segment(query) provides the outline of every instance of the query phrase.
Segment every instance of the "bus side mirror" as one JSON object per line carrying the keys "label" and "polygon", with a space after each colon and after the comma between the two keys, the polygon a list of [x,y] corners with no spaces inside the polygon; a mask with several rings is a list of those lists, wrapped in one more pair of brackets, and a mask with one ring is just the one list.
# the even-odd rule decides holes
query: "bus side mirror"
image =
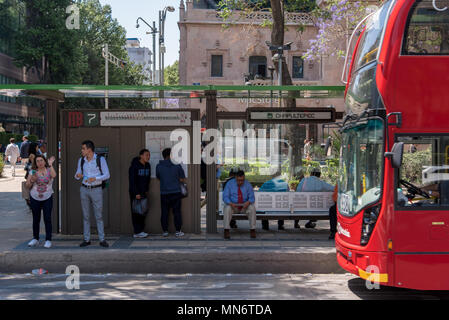
{"label": "bus side mirror", "polygon": [[391,152],[385,152],[385,157],[390,159],[392,164],[393,169],[394,168],[400,168],[402,164],[403,156],[404,143],[402,142],[398,142],[393,145]]}

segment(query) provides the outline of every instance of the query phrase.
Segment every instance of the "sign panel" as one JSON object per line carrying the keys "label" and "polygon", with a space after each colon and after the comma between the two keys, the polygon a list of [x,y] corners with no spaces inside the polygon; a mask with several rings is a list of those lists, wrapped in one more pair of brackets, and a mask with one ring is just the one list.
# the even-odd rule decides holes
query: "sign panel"
{"label": "sign panel", "polygon": [[335,108],[331,107],[325,108],[297,108],[293,109],[281,108],[247,108],[247,122],[250,123],[318,123],[335,122],[336,116]]}
{"label": "sign panel", "polygon": [[157,112],[135,111],[123,112],[125,111],[107,111],[103,112],[100,112],[100,125],[103,126],[191,126],[191,113],[187,111],[171,112]]}
{"label": "sign panel", "polygon": [[[162,151],[167,148],[172,148],[175,143],[170,140],[170,136],[171,132],[169,131],[147,131],[145,134],[146,147],[150,152],[151,177],[154,178],[156,177],[156,167],[160,160],[163,160],[162,155]],[[186,178],[188,175],[187,165],[181,162],[181,166],[183,167]]]}

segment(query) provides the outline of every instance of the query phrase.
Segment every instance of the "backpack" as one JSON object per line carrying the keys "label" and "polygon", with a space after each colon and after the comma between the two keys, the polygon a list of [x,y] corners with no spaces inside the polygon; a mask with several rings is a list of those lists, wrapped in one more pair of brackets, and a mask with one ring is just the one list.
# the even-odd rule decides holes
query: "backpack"
{"label": "backpack", "polygon": [[[103,175],[103,172],[101,166],[101,156],[97,156],[96,159],[96,163],[98,168],[99,168],[101,175]],[[102,181],[102,189],[103,189],[107,188],[109,184],[109,180],[104,180],[106,181]],[[85,162],[84,157],[81,157],[81,165],[80,163],[81,170],[82,175],[83,173],[83,167]]]}

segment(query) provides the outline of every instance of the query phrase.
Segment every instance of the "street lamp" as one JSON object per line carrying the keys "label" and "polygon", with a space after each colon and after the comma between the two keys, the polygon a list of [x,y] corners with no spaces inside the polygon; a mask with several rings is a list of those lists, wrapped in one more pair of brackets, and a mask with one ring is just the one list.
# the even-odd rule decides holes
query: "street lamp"
{"label": "street lamp", "polygon": [[[284,59],[283,52],[284,54],[284,50],[291,50],[291,46],[293,42],[289,42],[283,45],[279,46],[272,45],[270,42],[266,41],[266,43],[269,48],[271,52],[277,51],[277,53],[272,57],[272,61],[274,62],[278,61],[278,85],[282,87],[282,63]],[[280,90],[279,95],[279,107],[281,107],[281,97],[282,93]]]}
{"label": "street lamp", "polygon": [[172,6],[168,6],[161,10],[159,12],[159,31],[160,29],[159,38],[159,69],[160,75],[159,79],[160,81],[160,85],[164,85],[164,65],[165,43],[165,23],[167,11],[170,12],[174,12],[175,10],[176,9]]}
{"label": "street lamp", "polygon": [[153,26],[149,25],[143,18],[139,17],[136,21],[136,28],[139,28],[140,26],[139,24],[139,20],[143,21],[151,30],[151,32],[147,32],[147,34],[152,34],[153,36],[153,71],[152,80],[153,86],[155,85],[156,81],[156,33],[160,32],[156,29],[156,25],[154,20],[153,22]]}

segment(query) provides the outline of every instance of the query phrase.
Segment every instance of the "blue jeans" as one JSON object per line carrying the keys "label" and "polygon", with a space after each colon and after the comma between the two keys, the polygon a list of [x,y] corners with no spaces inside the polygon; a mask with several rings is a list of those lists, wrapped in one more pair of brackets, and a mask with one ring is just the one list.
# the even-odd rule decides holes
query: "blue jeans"
{"label": "blue jeans", "polygon": [[51,220],[53,204],[53,199],[52,195],[49,199],[42,201],[35,200],[34,198],[30,197],[30,204],[33,216],[33,239],[39,240],[40,227],[41,213],[43,211],[44,220],[46,233],[46,240],[51,241],[52,237],[52,224]]}

